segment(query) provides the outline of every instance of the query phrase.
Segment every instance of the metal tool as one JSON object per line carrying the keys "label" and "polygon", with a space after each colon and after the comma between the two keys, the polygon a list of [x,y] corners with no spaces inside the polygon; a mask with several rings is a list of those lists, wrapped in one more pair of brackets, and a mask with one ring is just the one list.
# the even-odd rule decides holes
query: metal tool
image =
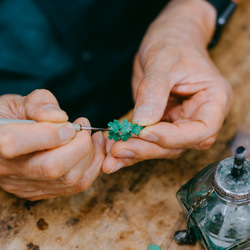
{"label": "metal tool", "polygon": [[[77,132],[83,130],[101,131],[110,131],[110,129],[106,128],[101,128],[91,127],[83,126],[80,124],[73,124],[74,127]],[[23,123],[35,123],[37,122],[33,120],[29,120],[13,119],[0,119],[0,125],[2,124]]]}

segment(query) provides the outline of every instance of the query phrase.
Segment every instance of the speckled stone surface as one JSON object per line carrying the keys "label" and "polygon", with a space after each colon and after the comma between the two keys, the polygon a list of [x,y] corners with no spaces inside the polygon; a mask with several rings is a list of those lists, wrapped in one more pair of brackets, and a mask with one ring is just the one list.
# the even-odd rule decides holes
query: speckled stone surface
{"label": "speckled stone surface", "polygon": [[213,162],[231,156],[231,145],[237,132],[243,130],[250,136],[250,13],[250,0],[243,0],[226,29],[221,41],[216,48],[210,51],[212,58],[222,73],[231,83],[235,92],[235,104],[223,127],[215,144],[209,150],[200,152],[193,150],[188,151],[180,158],[176,160],[153,160],[140,163],[111,175],[102,174],[88,191],[71,196],[36,202],[30,202],[17,198],[10,194],[0,191],[0,249],[6,250],[47,249],[68,249],[137,250],[147,250],[149,244],[160,245],[162,250],[197,250],[202,249],[199,244],[192,246],[177,246],[173,239],[175,231],[185,228],[185,218],[176,199],[175,195],[178,189],[204,167]]}

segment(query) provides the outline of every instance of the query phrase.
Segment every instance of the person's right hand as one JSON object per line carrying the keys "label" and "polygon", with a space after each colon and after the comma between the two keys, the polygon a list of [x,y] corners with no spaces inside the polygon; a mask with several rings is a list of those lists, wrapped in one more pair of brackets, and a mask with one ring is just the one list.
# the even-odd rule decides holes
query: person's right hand
{"label": "person's right hand", "polygon": [[[84,191],[89,187],[99,174],[105,155],[105,141],[102,132],[95,133],[91,138],[90,132],[86,131],[75,132],[73,125],[67,122],[68,118],[67,114],[61,110],[55,97],[48,90],[37,90],[24,97],[17,95],[4,95],[0,97],[0,118],[36,120],[38,123],[20,124],[22,123],[0,125],[0,187],[4,190],[17,196],[23,198],[30,200],[36,200],[52,198]],[[90,125],[88,120],[84,118],[79,118],[74,122],[86,126]]]}

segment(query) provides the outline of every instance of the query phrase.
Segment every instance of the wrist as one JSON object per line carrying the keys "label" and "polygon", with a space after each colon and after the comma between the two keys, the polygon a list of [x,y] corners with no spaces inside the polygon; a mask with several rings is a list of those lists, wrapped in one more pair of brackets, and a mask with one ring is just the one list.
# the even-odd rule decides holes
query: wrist
{"label": "wrist", "polygon": [[166,28],[166,36],[170,29],[172,32],[181,39],[179,41],[183,43],[189,43],[199,47],[205,50],[212,37],[215,29],[216,23],[216,11],[213,6],[204,0],[175,0],[170,2],[162,12],[156,21],[156,25],[164,25]]}
{"label": "wrist", "polygon": [[205,0],[213,6],[216,11],[217,15],[216,22],[216,28],[212,38],[209,44],[208,48],[213,48],[218,42],[225,26],[228,22],[235,10],[237,6],[237,5],[234,1],[230,0]]}

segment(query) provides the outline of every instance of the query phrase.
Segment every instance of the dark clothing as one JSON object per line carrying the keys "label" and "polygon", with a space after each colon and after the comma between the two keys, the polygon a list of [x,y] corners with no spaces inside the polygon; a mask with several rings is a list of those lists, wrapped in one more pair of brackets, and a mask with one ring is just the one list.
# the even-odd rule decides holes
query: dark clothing
{"label": "dark clothing", "polygon": [[57,98],[61,107],[68,113],[71,121],[80,116],[88,118],[93,126],[106,126],[108,121],[118,118],[133,107],[131,89],[131,80],[132,64],[134,56],[137,51],[142,38],[148,26],[166,4],[167,0],[61,0],[0,0],[0,94],[13,93],[25,95],[36,89],[43,88],[50,90]]}

